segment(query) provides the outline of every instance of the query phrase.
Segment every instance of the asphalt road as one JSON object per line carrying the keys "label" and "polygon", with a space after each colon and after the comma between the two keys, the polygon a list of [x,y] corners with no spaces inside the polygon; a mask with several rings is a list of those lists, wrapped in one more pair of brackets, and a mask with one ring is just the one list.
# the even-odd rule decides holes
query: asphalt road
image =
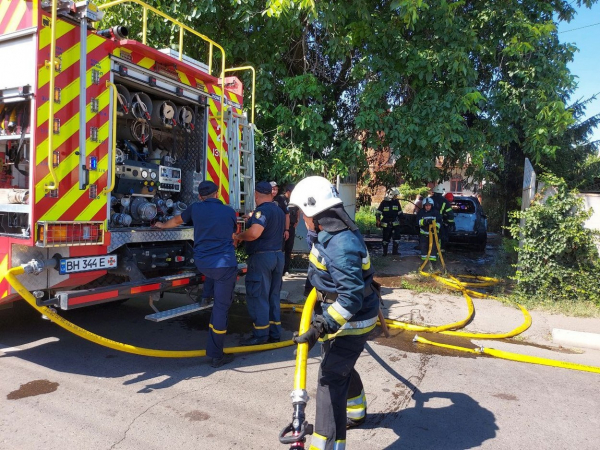
{"label": "asphalt road", "polygon": [[[277,441],[278,432],[291,420],[292,408],[289,396],[293,383],[294,361],[292,347],[259,353],[238,355],[232,363],[218,370],[211,369],[206,359],[159,359],[120,353],[83,340],[40,318],[39,314],[23,303],[19,308],[0,310],[0,450],[128,449],[287,449]],[[598,449],[600,440],[600,375],[454,353],[411,343],[412,334],[396,332],[390,339],[375,335],[356,365],[365,383],[369,415],[363,427],[349,431],[347,447],[353,449]],[[209,313],[203,312],[159,323],[143,320],[149,306],[142,300],[130,300],[123,304],[61,313],[76,324],[106,337],[144,347],[167,349],[203,349]],[[385,289],[386,312],[398,316],[417,315],[426,322],[440,319],[451,311],[462,314],[461,297],[437,297],[432,294],[413,294],[403,289]],[[600,366],[600,351],[573,351],[522,341],[496,343],[495,348]],[[490,301],[478,304],[478,327],[505,328],[499,319],[519,322],[519,316]],[[233,308],[226,345],[233,346],[251,328],[242,303]],[[309,396],[308,419],[314,418],[314,401],[319,349],[313,349],[309,362],[308,385]],[[283,287],[297,298],[303,281],[301,276],[291,276]],[[288,337],[297,326],[299,315],[288,311],[282,319]],[[180,296],[161,302],[164,308],[181,302]],[[533,320],[547,325],[557,318],[537,316]],[[543,340],[544,329],[535,329],[530,336]]]}

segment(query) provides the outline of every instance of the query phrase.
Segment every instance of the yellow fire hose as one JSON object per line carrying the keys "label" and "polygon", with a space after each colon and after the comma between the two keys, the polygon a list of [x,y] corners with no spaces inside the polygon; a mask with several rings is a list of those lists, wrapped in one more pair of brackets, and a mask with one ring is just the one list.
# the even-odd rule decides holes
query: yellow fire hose
{"label": "yellow fire hose", "polygon": [[[296,365],[294,379],[294,390],[306,390],[306,374],[308,354],[308,343],[299,343],[296,354]],[[311,324],[312,314],[317,298],[316,289],[313,288],[306,300],[302,313],[299,329],[299,336],[309,330]]]}
{"label": "yellow fire hose", "polygon": [[[502,339],[516,336],[527,330],[532,325],[532,319],[530,314],[521,304],[515,303],[520,309],[524,317],[524,322],[513,330],[506,333],[487,334],[456,331],[457,328],[461,328],[467,324],[474,312],[472,297],[496,299],[496,297],[471,290],[466,287],[490,287],[501,281],[495,278],[469,275],[463,275],[443,277],[435,273],[430,273],[423,270],[429,260],[434,242],[436,246],[443,270],[447,271],[440,247],[435,221],[429,228],[429,244],[427,257],[419,268],[420,275],[432,278],[439,282],[462,292],[467,302],[468,314],[465,320],[442,326],[420,326],[389,319],[385,319],[389,327],[422,332],[437,333],[473,339]],[[600,367],[596,367],[524,355],[487,348],[472,349],[434,342],[415,335],[414,341],[421,343],[449,349],[477,354],[484,354],[495,357],[509,360],[591,372],[600,373]],[[460,281],[459,278],[473,281]]]}
{"label": "yellow fire hose", "polygon": [[[291,394],[292,404],[294,409],[291,422],[280,431],[279,438],[280,443],[290,445],[290,450],[305,449],[304,443],[307,435],[313,434],[313,426],[306,421],[305,410],[309,398],[306,388],[306,377],[308,353],[309,349],[308,343],[299,343],[296,352],[296,363],[294,377],[294,388]],[[303,309],[299,329],[299,336],[309,330],[311,323],[312,315],[317,299],[316,289],[313,288],[307,298]]]}
{"label": "yellow fire hose", "polygon": [[414,341],[416,342],[454,350],[464,352],[475,354],[484,354],[503,359],[534,364],[544,365],[549,366],[581,371],[585,371],[595,373],[600,373],[600,367],[589,366],[575,363],[564,362],[545,358],[530,356],[503,351],[490,348],[481,347],[474,349],[451,345],[438,343],[430,341],[415,334]]}
{"label": "yellow fire hose", "polygon": [[[5,277],[8,282],[21,296],[25,300],[35,309],[56,324],[68,331],[84,339],[109,348],[123,352],[146,356],[168,358],[206,357],[206,350],[201,350],[175,351],[151,349],[139,347],[118,342],[98,335],[82,328],[65,319],[56,313],[53,309],[43,306],[38,306],[34,297],[21,283],[16,277],[26,272],[23,266],[19,266],[13,268],[8,271]],[[287,341],[251,346],[225,348],[224,353],[232,354],[275,349],[294,345],[293,341],[289,340]]]}

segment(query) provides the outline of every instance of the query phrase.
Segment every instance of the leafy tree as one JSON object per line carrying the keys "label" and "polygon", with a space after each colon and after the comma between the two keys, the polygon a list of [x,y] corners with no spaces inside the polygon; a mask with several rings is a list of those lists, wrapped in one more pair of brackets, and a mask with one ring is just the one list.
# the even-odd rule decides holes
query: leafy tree
{"label": "leafy tree", "polygon": [[[574,85],[566,65],[575,49],[558,41],[554,19],[571,20],[575,5],[591,6],[596,0],[380,0],[355,0],[351,2],[315,2],[311,0],[208,0],[199,4],[170,0],[154,0],[152,4],[221,43],[227,52],[227,66],[254,65],[257,69],[257,125],[260,130],[257,159],[258,176],[293,182],[305,174],[322,173],[331,176],[366,169],[365,149],[392,150],[397,165],[393,170],[409,181],[436,181],[458,165],[468,167],[468,175],[506,182],[506,198],[513,198],[521,184],[504,169],[521,166],[525,155],[535,162],[555,159],[565,133],[574,123],[573,112],[564,105]],[[177,38],[170,38],[171,28],[160,18],[151,19],[149,43],[156,46],[177,45]],[[106,20],[132,22],[137,16],[124,6]],[[207,49],[186,46],[185,53],[200,58]],[[445,158],[442,173],[436,168],[435,157]],[[133,35],[140,34],[141,27],[132,27]]]}

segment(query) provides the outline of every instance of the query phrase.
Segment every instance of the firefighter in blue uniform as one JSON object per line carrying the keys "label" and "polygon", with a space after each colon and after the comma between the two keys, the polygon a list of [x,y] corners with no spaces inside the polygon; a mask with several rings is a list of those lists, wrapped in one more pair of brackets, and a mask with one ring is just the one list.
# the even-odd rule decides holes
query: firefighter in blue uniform
{"label": "firefighter in blue uniform", "polygon": [[320,337],[323,343],[317,390],[315,427],[310,449],[329,450],[344,448],[347,427],[360,425],[366,418],[367,406],[362,381],[354,366],[364,347],[369,333],[376,325],[380,299],[377,285],[373,285],[373,274],[367,249],[355,223],[349,218],[335,189],[327,179],[313,175],[298,183],[291,195],[290,203],[302,209],[307,228],[318,231],[318,239],[310,250],[308,275],[318,294],[318,300],[310,329],[306,333],[294,337],[295,342],[307,342],[311,349]]}
{"label": "firefighter in blue uniform", "polygon": [[[417,214],[417,220],[420,231],[420,241],[421,259],[426,261],[429,248],[429,243],[430,225],[435,221],[438,233],[440,229],[442,218],[440,214],[435,208],[434,202],[432,198],[428,197],[423,202],[423,207]],[[435,243],[435,239],[432,236],[432,247],[429,259],[431,261],[437,261],[437,247]]]}
{"label": "firefighter in blue uniform", "polygon": [[389,243],[393,237],[392,255],[399,255],[398,248],[401,241],[399,215],[402,211],[400,202],[397,197],[400,195],[398,188],[394,188],[386,192],[384,199],[380,204],[376,212],[376,225],[383,228],[383,238],[382,242],[383,248],[383,256],[387,256]]}
{"label": "firefighter in blue uniform", "polygon": [[203,181],[198,185],[199,201],[193,204],[179,215],[175,216],[164,223],[158,222],[153,226],[164,229],[176,227],[184,223],[192,223],[194,227],[194,258],[196,266],[200,272],[210,279],[214,293],[214,299],[209,328],[209,335],[206,351],[208,357],[212,358],[211,366],[217,368],[233,360],[233,355],[224,355],[223,350],[225,335],[227,330],[228,312],[232,303],[237,274],[237,263],[233,241],[233,235],[237,228],[237,218],[234,210],[217,198],[217,185],[210,181]]}
{"label": "firefighter in blue uniform", "polygon": [[444,197],[444,188],[442,184],[438,184],[433,190],[433,194],[430,198],[434,201],[434,209],[438,211],[441,217],[440,230],[440,245],[442,249],[444,249],[449,239],[449,232],[456,230],[455,223],[454,213],[451,207],[451,203]]}
{"label": "firefighter in blue uniform", "polygon": [[257,207],[248,221],[244,232],[235,235],[236,244],[241,241],[246,241],[246,251],[249,256],[247,262],[248,268],[245,280],[246,288],[246,301],[248,310],[254,326],[253,336],[246,340],[241,342],[241,345],[258,345],[270,342],[279,342],[281,335],[280,302],[280,294],[284,262],[284,255],[282,251],[282,240],[284,235],[286,218],[280,207],[272,201],[271,190],[271,184],[267,182],[258,182],[255,188],[255,199]]}

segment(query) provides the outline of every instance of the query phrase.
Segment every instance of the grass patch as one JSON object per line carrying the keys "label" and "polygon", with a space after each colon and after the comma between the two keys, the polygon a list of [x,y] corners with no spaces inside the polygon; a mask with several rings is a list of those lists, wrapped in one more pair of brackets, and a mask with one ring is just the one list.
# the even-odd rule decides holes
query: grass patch
{"label": "grass patch", "polygon": [[355,222],[359,228],[360,232],[365,235],[381,234],[381,230],[376,227],[376,217],[375,213],[377,209],[374,207],[367,206],[363,206],[355,213]]}

